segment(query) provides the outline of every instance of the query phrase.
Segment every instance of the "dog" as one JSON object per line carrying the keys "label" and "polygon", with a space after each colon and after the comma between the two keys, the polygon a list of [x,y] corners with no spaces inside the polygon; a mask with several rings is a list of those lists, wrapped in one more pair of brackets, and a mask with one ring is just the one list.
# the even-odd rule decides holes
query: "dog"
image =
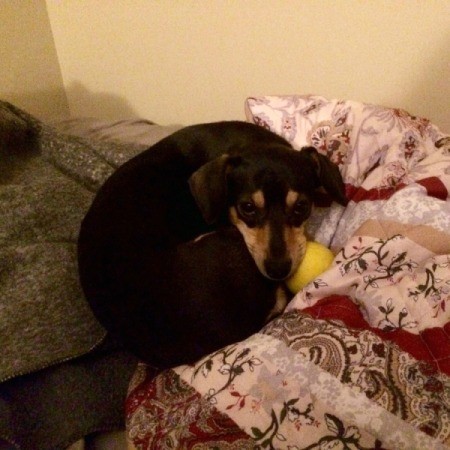
{"label": "dog", "polygon": [[119,167],[99,190],[81,225],[78,242],[78,262],[81,286],[95,316],[111,334],[117,336],[126,348],[150,365],[162,369],[182,364],[190,364],[211,352],[243,339],[256,332],[270,319],[281,312],[288,298],[282,282],[296,270],[304,257],[306,239],[304,225],[311,212],[314,195],[318,189],[325,189],[331,198],[343,205],[347,203],[342,179],[336,165],[311,147],[296,151],[285,139],[262,127],[244,122],[230,121],[188,126],[165,138]]}

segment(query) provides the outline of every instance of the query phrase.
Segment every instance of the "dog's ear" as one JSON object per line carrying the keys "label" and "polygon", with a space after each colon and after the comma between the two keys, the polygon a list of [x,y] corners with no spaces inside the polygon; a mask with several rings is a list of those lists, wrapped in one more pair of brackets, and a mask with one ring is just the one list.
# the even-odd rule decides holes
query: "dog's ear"
{"label": "dog's ear", "polygon": [[327,192],[333,200],[344,206],[348,205],[348,200],[345,194],[345,187],[338,166],[327,157],[321,154],[313,147],[303,147],[300,151],[301,154],[306,156],[313,162],[317,177],[320,184]]}
{"label": "dog's ear", "polygon": [[191,176],[188,181],[191,192],[205,220],[209,224],[215,223],[226,205],[227,193],[227,172],[240,161],[240,157],[232,156],[225,154],[208,162],[202,166],[195,172]]}

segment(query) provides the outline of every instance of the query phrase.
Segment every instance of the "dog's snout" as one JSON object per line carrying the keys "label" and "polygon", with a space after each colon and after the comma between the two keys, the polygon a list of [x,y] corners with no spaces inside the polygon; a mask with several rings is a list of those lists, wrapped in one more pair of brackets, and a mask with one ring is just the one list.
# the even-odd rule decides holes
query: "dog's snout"
{"label": "dog's snout", "polygon": [[273,259],[264,261],[264,266],[267,276],[272,279],[277,280],[284,280],[290,275],[292,267],[292,263],[291,259]]}

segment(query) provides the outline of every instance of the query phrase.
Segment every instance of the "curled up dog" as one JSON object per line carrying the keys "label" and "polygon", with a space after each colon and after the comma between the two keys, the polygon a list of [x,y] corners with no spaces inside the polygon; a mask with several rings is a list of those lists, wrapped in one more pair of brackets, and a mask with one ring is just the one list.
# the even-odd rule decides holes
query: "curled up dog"
{"label": "curled up dog", "polygon": [[296,151],[281,137],[261,127],[243,122],[218,122],[187,127],[164,139],[120,167],[100,189],[81,226],[78,249],[80,278],[83,289],[95,315],[108,331],[117,336],[129,350],[151,365],[162,368],[193,362],[212,351],[245,338],[258,331],[267,320],[282,311],[286,299],[281,282],[294,272],[302,260],[305,249],[304,225],[310,214],[315,191],[323,187],[333,200],[346,205],[343,182],[337,167],[311,147]]}

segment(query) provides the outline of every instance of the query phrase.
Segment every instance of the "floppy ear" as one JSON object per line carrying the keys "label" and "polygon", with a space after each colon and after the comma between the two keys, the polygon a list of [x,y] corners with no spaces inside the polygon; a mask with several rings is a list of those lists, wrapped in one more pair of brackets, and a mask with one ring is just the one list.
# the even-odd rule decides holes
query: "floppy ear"
{"label": "floppy ear", "polygon": [[238,157],[234,157],[224,154],[205,164],[192,174],[188,181],[191,192],[207,224],[212,224],[217,220],[226,205],[227,193],[227,183],[226,176],[232,165],[237,163]]}
{"label": "floppy ear", "polygon": [[323,186],[332,199],[344,206],[346,206],[348,202],[345,193],[345,188],[343,180],[339,170],[338,166],[327,157],[317,152],[317,150],[313,147],[303,147],[300,151],[302,155],[306,156],[313,162],[318,180],[321,186]]}

